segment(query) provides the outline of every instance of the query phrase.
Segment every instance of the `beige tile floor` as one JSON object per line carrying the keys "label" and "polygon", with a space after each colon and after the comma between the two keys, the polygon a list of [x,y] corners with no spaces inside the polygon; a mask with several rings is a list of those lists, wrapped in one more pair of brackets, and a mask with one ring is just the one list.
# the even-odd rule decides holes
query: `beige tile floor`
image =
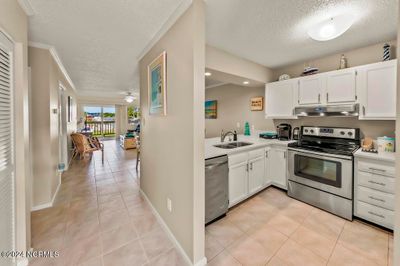
{"label": "beige tile floor", "polygon": [[[138,178],[135,168],[136,152],[132,150],[126,151],[122,150],[115,141],[105,141],[105,164],[101,165],[100,154],[95,154],[92,160],[74,161],[67,172],[63,174],[61,187],[53,207],[32,213],[32,245],[35,250],[56,250],[60,252],[60,257],[56,259],[38,259],[31,261],[31,265],[88,265],[92,266],[125,265],[185,265],[184,261],[158,223],[139,191]],[[277,189],[269,188],[230,211],[227,217],[206,227],[206,255],[210,265],[272,265],[277,266],[294,265],[298,266],[327,265],[364,265],[391,265],[393,235],[389,233],[358,221],[350,222],[290,198],[283,192]]]}
{"label": "beige tile floor", "polygon": [[105,141],[105,162],[102,166],[100,154],[96,152],[92,160],[73,161],[68,171],[63,174],[61,186],[54,207],[38,211],[32,212],[32,245],[35,250],[55,250],[60,252],[60,256],[56,259],[38,259],[31,261],[30,265],[78,265],[103,266],[162,265],[185,265],[184,261],[158,223],[150,208],[140,194],[137,175],[135,168],[136,156],[136,150],[123,151],[118,145],[116,141]]}
{"label": "beige tile floor", "polygon": [[274,188],[269,188],[229,211],[226,217],[206,227],[206,255],[210,265],[237,265],[302,266],[325,265],[345,266],[392,265],[392,252],[393,234],[357,220],[350,222],[328,213],[288,197],[285,192]]}

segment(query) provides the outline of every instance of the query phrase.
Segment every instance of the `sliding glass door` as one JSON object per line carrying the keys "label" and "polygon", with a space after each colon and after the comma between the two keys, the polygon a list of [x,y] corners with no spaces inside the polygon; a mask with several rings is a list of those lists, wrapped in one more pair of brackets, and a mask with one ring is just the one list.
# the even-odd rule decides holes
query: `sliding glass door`
{"label": "sliding glass door", "polygon": [[115,130],[115,106],[84,106],[85,122],[85,128],[92,131],[93,136],[114,137],[116,133]]}

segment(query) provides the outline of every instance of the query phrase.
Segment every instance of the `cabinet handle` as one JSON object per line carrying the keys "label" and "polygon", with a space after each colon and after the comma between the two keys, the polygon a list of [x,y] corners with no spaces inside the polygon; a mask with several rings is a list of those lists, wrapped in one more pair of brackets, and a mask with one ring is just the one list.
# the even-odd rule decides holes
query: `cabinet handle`
{"label": "cabinet handle", "polygon": [[366,110],[365,111],[365,106],[362,106],[363,114],[363,116],[365,116]]}
{"label": "cabinet handle", "polygon": [[326,93],[326,101],[329,102],[329,93]]}
{"label": "cabinet handle", "polygon": [[268,151],[266,151],[266,158],[268,158]]}
{"label": "cabinet handle", "polygon": [[369,169],[373,171],[386,172],[386,170],[384,169],[373,168],[369,167]]}
{"label": "cabinet handle", "polygon": [[387,186],[385,185],[387,184],[378,182],[371,180],[370,180],[367,182],[374,184],[383,186]]}
{"label": "cabinet handle", "polygon": [[246,171],[249,172],[249,164],[247,164],[246,167]]}
{"label": "cabinet handle", "polygon": [[253,170],[253,163],[251,161],[250,166],[250,170]]}
{"label": "cabinet handle", "polygon": [[284,151],[283,156],[284,154],[284,159],[286,159],[286,151]]}
{"label": "cabinet handle", "polygon": [[367,212],[370,214],[384,219],[386,217],[383,215],[379,214],[369,211]]}
{"label": "cabinet handle", "polygon": [[318,103],[322,102],[320,100],[320,94],[318,94]]}
{"label": "cabinet handle", "polygon": [[378,201],[385,203],[386,201],[382,199],[376,198],[372,196],[369,196],[370,199]]}

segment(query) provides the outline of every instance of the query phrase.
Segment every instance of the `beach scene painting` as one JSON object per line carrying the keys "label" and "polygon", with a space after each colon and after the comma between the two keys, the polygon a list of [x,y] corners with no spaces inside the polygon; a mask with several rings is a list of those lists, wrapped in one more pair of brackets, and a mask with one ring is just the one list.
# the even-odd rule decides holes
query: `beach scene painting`
{"label": "beach scene painting", "polygon": [[217,100],[207,100],[209,101],[205,101],[205,118],[208,119],[216,119],[217,117]]}
{"label": "beach scene painting", "polygon": [[165,51],[151,62],[148,67],[149,101],[149,115],[166,115],[166,53]]}

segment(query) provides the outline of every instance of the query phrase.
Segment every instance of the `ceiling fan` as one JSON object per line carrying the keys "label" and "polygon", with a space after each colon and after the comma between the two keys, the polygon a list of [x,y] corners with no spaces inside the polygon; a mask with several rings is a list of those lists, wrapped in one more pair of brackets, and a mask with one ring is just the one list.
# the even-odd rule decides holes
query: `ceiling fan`
{"label": "ceiling fan", "polygon": [[133,96],[131,92],[127,92],[125,98],[124,98],[127,103],[132,103],[136,98],[137,97]]}

